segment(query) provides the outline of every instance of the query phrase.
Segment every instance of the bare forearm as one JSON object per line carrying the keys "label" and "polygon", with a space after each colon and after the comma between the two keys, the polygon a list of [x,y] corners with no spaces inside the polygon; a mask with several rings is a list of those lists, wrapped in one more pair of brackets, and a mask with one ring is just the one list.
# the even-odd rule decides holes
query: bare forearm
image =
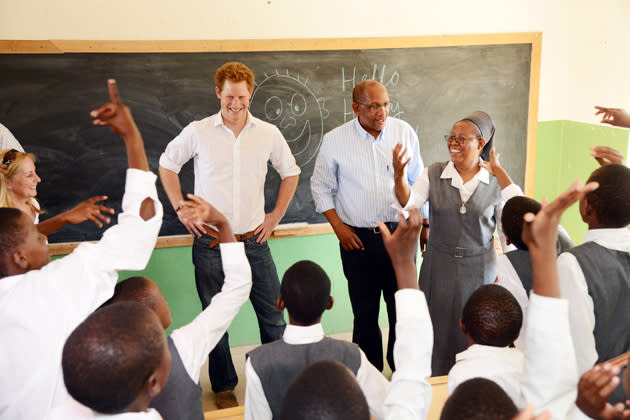
{"label": "bare forearm", "polygon": [[498,182],[500,187],[502,190],[508,186],[513,183],[507,172],[505,171],[503,167],[499,167],[494,169],[495,173],[494,174]]}
{"label": "bare forearm", "polygon": [[401,206],[404,207],[406,206],[409,200],[410,194],[410,188],[407,183],[403,176],[395,179],[395,193],[398,200]]}
{"label": "bare forearm", "polygon": [[230,225],[226,218],[225,220],[215,224],[216,228],[218,229],[219,235],[219,239],[221,243],[237,242]]}
{"label": "bare forearm", "polygon": [[555,298],[560,298],[560,292],[555,247],[547,250],[536,250],[530,249],[530,253],[533,270],[533,290],[537,295]]}
{"label": "bare forearm", "polygon": [[130,135],[125,136],[124,139],[127,151],[128,163],[128,167],[145,171],[150,171],[142,138],[140,133],[136,126],[134,130]]}
{"label": "bare forearm", "polygon": [[173,208],[176,209],[179,202],[183,201],[183,196],[181,190],[181,185],[179,179],[178,174],[161,166],[159,168],[159,173],[161,182],[166,193]]}
{"label": "bare forearm", "polygon": [[37,224],[37,228],[39,232],[47,236],[55,232],[61,228],[69,223],[65,217],[65,212],[49,218]]}
{"label": "bare forearm", "polygon": [[295,175],[282,179],[279,189],[278,195],[275,206],[273,211],[280,220],[285,214],[290,202],[294,195],[298,184],[299,176]]}
{"label": "bare forearm", "polygon": [[337,231],[337,229],[345,224],[340,218],[337,213],[335,209],[330,209],[324,212],[323,213],[323,214],[326,218],[335,231]]}

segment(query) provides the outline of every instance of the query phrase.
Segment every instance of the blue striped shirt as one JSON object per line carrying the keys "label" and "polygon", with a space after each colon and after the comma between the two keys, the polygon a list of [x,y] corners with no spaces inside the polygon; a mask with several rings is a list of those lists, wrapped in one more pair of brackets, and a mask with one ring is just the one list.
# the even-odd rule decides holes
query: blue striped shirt
{"label": "blue striped shirt", "polygon": [[389,222],[398,221],[397,210],[391,206],[394,188],[394,174],[392,150],[399,141],[407,148],[407,153],[413,156],[406,169],[408,185],[413,185],[424,168],[419,149],[419,142],[416,133],[408,123],[392,117],[388,117],[384,128],[376,139],[363,129],[356,118],[332,130],[324,136],[311,179],[311,189],[317,212],[321,213],[334,208],[343,222],[354,227],[375,227],[378,221]]}

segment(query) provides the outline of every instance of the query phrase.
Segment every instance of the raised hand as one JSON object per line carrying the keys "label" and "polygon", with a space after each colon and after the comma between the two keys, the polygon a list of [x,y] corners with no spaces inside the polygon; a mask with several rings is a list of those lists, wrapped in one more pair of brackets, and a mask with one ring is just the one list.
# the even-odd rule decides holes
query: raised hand
{"label": "raised hand", "polygon": [[537,295],[555,298],[560,298],[560,290],[556,260],[557,253],[556,245],[558,226],[562,213],[572,204],[589,192],[597,188],[598,184],[594,181],[582,187],[578,180],[569,189],[548,205],[544,199],[541,210],[535,215],[531,213],[525,214],[522,235],[522,239],[528,247],[531,259],[533,272],[533,290]]}
{"label": "raised hand", "polygon": [[90,115],[94,118],[93,125],[103,126],[108,125],[113,132],[124,138],[137,133],[138,131],[130,110],[127,106],[123,104],[119,93],[115,79],[108,79],[108,86],[110,102],[106,103],[99,108],[90,112]]}
{"label": "raised hand", "polygon": [[604,146],[591,146],[591,154],[598,162],[602,166],[608,164],[624,164],[624,159],[622,153],[619,151],[610,147]]}
{"label": "raised hand", "polygon": [[569,188],[569,189],[560,195],[552,202],[548,204],[543,199],[542,208],[538,214],[527,213],[524,217],[525,222],[523,226],[522,238],[530,250],[536,250],[551,247],[555,249],[556,245],[557,231],[558,225],[563,212],[569,207],[589,192],[594,190],[599,186],[595,181],[582,186],[579,181],[575,181]]}
{"label": "raised hand", "polygon": [[397,143],[395,147],[392,150],[393,157],[393,161],[394,177],[403,177],[405,168],[411,160],[411,156],[405,157],[407,153],[407,148],[402,145],[401,143]]}
{"label": "raised hand", "polygon": [[418,288],[418,283],[416,277],[415,255],[423,219],[419,209],[412,205],[408,210],[410,220],[406,221],[402,212],[398,212],[399,222],[398,226],[393,235],[384,223],[379,222],[378,226],[381,233],[384,245],[389,255],[396,274],[399,289],[406,288]]}
{"label": "raised hand", "polygon": [[92,222],[100,228],[105,223],[110,223],[110,218],[102,213],[105,213],[112,215],[116,212],[111,208],[97,203],[107,199],[109,197],[102,195],[104,196],[96,196],[82,202],[67,212],[62,213],[62,215],[68,223],[73,224],[81,223],[86,220],[88,220]]}
{"label": "raised hand", "polygon": [[613,125],[614,126],[630,128],[630,113],[626,110],[619,108],[612,108],[608,107],[594,106],[597,110],[596,115],[601,115],[602,117],[601,123]]}
{"label": "raised hand", "polygon": [[492,176],[496,176],[497,172],[502,168],[499,161],[500,154],[495,153],[495,148],[493,147],[490,151],[490,161],[480,161],[479,165],[487,170]]}
{"label": "raised hand", "polygon": [[630,417],[630,410],[622,403],[618,403],[614,406],[608,402],[610,396],[620,383],[618,375],[620,371],[620,367],[607,364],[595,366],[583,374],[578,384],[578,395],[576,400],[576,404],[584,414],[594,419],[607,420],[622,418],[626,419]]}
{"label": "raised hand", "polygon": [[177,209],[177,214],[179,218],[193,236],[201,236],[205,231],[204,224],[210,224],[216,227],[219,232],[221,241],[225,242],[224,238],[233,237],[229,223],[224,215],[210,204],[200,197],[191,194],[187,194],[188,200],[183,200],[179,202]]}

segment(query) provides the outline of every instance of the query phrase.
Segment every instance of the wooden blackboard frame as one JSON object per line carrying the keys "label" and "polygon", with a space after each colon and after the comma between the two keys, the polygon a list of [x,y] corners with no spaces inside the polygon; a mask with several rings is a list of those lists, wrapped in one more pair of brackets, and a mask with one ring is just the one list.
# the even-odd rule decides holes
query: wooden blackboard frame
{"label": "wooden blackboard frame", "polygon": [[[117,40],[0,40],[0,53],[42,54],[85,53],[155,53],[178,52],[231,52],[276,51],[339,50],[392,48],[399,49],[411,48],[486,45],[531,44],[526,156],[524,189],[526,195],[533,195],[535,171],[535,162],[542,40],[542,32],[429,36],[409,37],[320,39],[233,40],[149,40],[139,41]],[[332,228],[326,223],[320,224],[276,229],[272,237],[288,237],[332,233]],[[176,235],[158,238],[156,248],[192,245],[192,237],[188,235]],[[50,244],[50,250],[53,255],[70,253],[79,243],[68,243]]]}

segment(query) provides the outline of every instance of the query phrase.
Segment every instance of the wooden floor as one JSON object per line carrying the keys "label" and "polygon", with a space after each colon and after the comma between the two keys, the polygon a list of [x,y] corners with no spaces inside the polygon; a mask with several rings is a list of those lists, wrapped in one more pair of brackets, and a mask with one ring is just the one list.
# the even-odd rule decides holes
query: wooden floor
{"label": "wooden floor", "polygon": [[[239,382],[235,390],[235,393],[240,406],[238,407],[220,410],[217,409],[208,377],[207,362],[202,369],[200,380],[201,385],[203,389],[203,397],[202,401],[206,420],[230,420],[243,419],[243,406],[245,398],[245,354],[258,345],[235,347],[231,348],[233,361],[239,378]],[[433,397],[431,406],[427,420],[438,420],[442,407],[448,396],[447,389],[447,376],[443,376],[428,379],[433,388]],[[351,333],[337,334],[330,337],[351,341]],[[383,373],[388,379],[391,379],[391,371],[385,362],[386,367]],[[387,337],[388,331],[387,327],[382,330],[383,337]]]}

